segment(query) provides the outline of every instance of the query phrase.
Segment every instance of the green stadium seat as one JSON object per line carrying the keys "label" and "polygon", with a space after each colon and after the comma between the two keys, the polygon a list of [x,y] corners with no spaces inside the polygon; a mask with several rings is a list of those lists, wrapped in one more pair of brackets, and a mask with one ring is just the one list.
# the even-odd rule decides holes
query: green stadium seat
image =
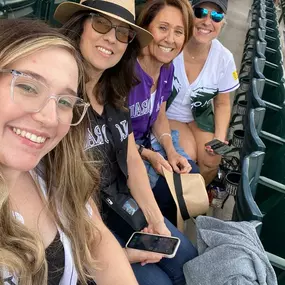
{"label": "green stadium seat", "polygon": [[255,190],[256,186],[260,173],[262,164],[258,164],[259,159],[260,161],[260,156],[258,156],[259,152],[258,152],[244,158],[242,165],[242,175],[239,186],[236,196],[236,199],[233,214],[233,221],[250,221],[255,220],[262,221],[263,215],[254,200]]}
{"label": "green stadium seat", "polygon": [[241,158],[240,156],[241,161],[242,161],[244,157],[255,151],[265,151],[266,147],[265,145],[259,136],[259,133],[262,126],[265,113],[265,108],[260,107],[255,109],[250,109],[247,115],[245,116],[248,116],[248,123],[244,128],[245,132],[242,151],[241,152]]}
{"label": "green stadium seat", "polygon": [[[255,57],[253,63],[253,74],[254,78],[264,79],[264,86],[263,91],[259,93],[263,100],[281,107],[284,105],[285,95],[284,74],[284,70],[282,65],[267,65],[266,67],[266,62],[264,58]],[[259,81],[259,84],[262,84],[263,81]]]}
{"label": "green stadium seat", "polygon": [[35,17],[37,1],[35,0],[19,0],[13,1],[15,0],[11,0],[3,1],[5,0],[0,0],[0,17],[3,18],[14,18],[31,17]]}
{"label": "green stadium seat", "polygon": [[[233,217],[233,221],[254,221],[257,225],[257,231],[261,238],[269,259],[275,270],[278,280],[278,284],[283,284],[284,280],[285,261],[284,256],[285,249],[283,244],[285,236],[285,225],[283,221],[285,208],[282,204],[284,202],[285,192],[285,185],[277,183],[274,181],[259,175],[263,164],[264,152],[254,152],[243,159],[242,176],[236,198],[236,203],[234,208]],[[266,190],[268,195],[263,197],[264,201],[261,201],[256,197],[260,195],[260,190]],[[278,197],[276,200],[275,194],[281,195],[283,198]]]}

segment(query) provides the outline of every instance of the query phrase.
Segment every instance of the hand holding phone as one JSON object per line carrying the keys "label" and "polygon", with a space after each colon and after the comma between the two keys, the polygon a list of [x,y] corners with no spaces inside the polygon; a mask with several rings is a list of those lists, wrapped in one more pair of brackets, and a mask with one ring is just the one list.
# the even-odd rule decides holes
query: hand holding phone
{"label": "hand holding phone", "polygon": [[126,248],[132,248],[134,249],[147,251],[159,253],[163,254],[168,258],[173,258],[175,255],[177,251],[180,244],[180,239],[175,237],[171,237],[159,235],[140,232],[134,232],[132,236],[130,238],[126,245]]}
{"label": "hand holding phone", "polygon": [[134,249],[132,248],[125,248],[125,249],[127,256],[128,259],[131,264],[136,263],[141,263],[142,267],[143,266],[147,264],[160,262],[162,258],[166,257],[162,254],[148,251]]}
{"label": "hand holding phone", "polygon": [[205,146],[210,146],[214,153],[220,155],[224,155],[232,151],[232,147],[227,144],[226,143],[221,141],[217,139],[213,139],[213,140],[205,144]]}

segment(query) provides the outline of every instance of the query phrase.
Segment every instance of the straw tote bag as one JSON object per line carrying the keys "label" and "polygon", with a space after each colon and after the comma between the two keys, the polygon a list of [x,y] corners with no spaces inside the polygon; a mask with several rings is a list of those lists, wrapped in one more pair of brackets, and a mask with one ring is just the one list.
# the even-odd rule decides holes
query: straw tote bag
{"label": "straw tote bag", "polygon": [[204,179],[200,174],[192,173],[194,174],[180,174],[173,172],[173,173],[163,168],[163,172],[172,195],[177,207],[177,227],[182,233],[184,230],[184,221],[188,220],[191,217],[195,217],[201,214],[205,214],[209,208],[209,201]]}

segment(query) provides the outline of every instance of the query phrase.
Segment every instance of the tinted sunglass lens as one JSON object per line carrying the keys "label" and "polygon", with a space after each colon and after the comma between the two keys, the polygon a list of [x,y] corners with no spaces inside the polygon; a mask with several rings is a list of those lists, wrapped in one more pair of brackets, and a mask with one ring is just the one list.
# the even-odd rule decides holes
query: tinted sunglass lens
{"label": "tinted sunglass lens", "polygon": [[93,15],[92,20],[92,25],[94,29],[94,30],[100,33],[104,34],[110,31],[112,27],[112,23],[107,19],[99,15]]}
{"label": "tinted sunglass lens", "polygon": [[126,27],[113,25],[111,21],[103,16],[102,16],[98,14],[92,14],[92,25],[93,29],[99,33],[104,34],[108,33],[112,28],[115,28],[115,32],[116,38],[119,41],[123,43],[129,43],[134,39],[136,35],[135,31],[131,29]]}
{"label": "tinted sunglass lens", "polygon": [[128,28],[122,27],[117,27],[116,30],[116,36],[118,40],[124,43],[130,43],[134,38],[136,34],[135,31],[132,30]]}
{"label": "tinted sunglass lens", "polygon": [[208,12],[208,10],[204,8],[196,7],[198,8],[194,8],[194,14],[196,18],[203,18],[207,16]]}
{"label": "tinted sunglass lens", "polygon": [[225,14],[221,13],[215,11],[212,11],[211,13],[211,17],[214,22],[221,22],[223,20],[224,16],[224,15]]}
{"label": "tinted sunglass lens", "polygon": [[132,42],[136,35],[136,32],[133,30],[129,29],[129,37],[128,41],[129,43]]}

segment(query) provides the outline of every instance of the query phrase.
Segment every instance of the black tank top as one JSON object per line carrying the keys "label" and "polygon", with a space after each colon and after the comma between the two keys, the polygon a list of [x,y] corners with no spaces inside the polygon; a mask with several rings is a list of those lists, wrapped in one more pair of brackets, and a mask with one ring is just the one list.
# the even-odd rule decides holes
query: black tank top
{"label": "black tank top", "polygon": [[54,239],[51,244],[47,247],[45,251],[47,263],[48,265],[48,285],[59,285],[59,283],[63,275],[64,271],[65,261],[65,257],[64,248],[62,243],[60,239],[60,235],[58,231]]}

